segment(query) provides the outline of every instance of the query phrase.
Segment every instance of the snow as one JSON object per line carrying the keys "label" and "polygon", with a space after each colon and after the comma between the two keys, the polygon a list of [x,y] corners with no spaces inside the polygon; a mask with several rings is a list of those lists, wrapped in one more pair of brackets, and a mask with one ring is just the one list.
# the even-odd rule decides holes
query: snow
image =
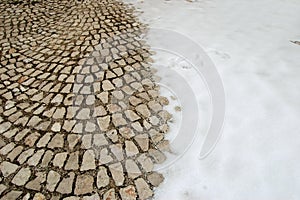
{"label": "snow", "polygon": [[[204,159],[199,159],[199,153],[204,137],[200,135],[184,155],[170,166],[160,169],[165,177],[165,182],[156,190],[155,199],[160,200],[168,199],[177,200],[198,200],[202,199],[217,200],[265,200],[300,199],[300,158],[298,154],[300,147],[300,128],[299,124],[300,114],[300,46],[289,41],[294,40],[300,40],[300,2],[296,0],[202,0],[190,2],[183,0],[175,0],[169,1],[157,0],[139,1],[127,0],[144,12],[140,17],[153,28],[161,28],[176,31],[190,38],[202,46],[214,63],[222,79],[226,95],[226,116],[222,136],[213,152]],[[171,66],[174,59],[158,52],[155,65],[166,65],[167,60]],[[203,99],[203,107],[199,111],[209,115],[212,111],[205,111],[205,105],[209,104],[201,94],[195,99]],[[207,121],[203,120],[201,127],[207,128]],[[195,76],[190,82],[197,81],[199,77]],[[180,117],[176,116],[174,123],[179,121]],[[180,104],[176,101],[174,105]]]}

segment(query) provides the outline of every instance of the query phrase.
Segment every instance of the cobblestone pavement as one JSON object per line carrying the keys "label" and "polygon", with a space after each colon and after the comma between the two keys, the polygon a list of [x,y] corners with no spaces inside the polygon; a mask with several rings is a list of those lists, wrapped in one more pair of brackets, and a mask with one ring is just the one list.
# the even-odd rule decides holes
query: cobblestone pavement
{"label": "cobblestone pavement", "polygon": [[63,1],[55,0],[30,3],[30,1],[14,1],[14,4],[0,2],[0,155],[0,200],[21,199],[44,199],[93,200],[100,199],[109,200],[120,199],[124,200],[147,199],[153,197],[153,189],[163,181],[162,175],[153,171],[154,164],[164,162],[165,158],[163,151],[168,150],[170,144],[163,138],[168,129],[167,121],[172,117],[162,107],[169,102],[166,98],[159,96],[159,89],[153,80],[153,72],[150,68],[151,54],[146,43],[139,39],[147,28],[134,17],[133,9],[116,0]]}

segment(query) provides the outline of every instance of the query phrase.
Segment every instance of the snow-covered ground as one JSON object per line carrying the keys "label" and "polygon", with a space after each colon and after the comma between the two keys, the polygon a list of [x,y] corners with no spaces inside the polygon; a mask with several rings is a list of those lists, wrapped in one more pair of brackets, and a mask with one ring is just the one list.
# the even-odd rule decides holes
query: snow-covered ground
{"label": "snow-covered ground", "polygon": [[127,0],[144,12],[140,17],[153,28],[161,28],[173,30],[185,35],[200,44],[213,61],[223,81],[226,95],[226,118],[222,136],[214,151],[204,160],[198,160],[200,140],[196,141],[191,148],[180,160],[163,172],[166,180],[156,191],[155,200],[162,200],[168,199],[177,200],[254,200],[267,200],[300,199],[300,73],[300,46],[290,42],[290,40],[300,40],[300,0],[197,0],[190,2],[183,0],[147,0],[143,1]]}

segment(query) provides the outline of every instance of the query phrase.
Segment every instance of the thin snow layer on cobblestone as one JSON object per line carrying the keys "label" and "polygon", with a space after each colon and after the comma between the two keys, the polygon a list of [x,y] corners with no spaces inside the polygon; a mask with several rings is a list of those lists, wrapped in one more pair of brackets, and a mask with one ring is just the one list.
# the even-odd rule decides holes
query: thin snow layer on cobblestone
{"label": "thin snow layer on cobblestone", "polygon": [[[118,1],[112,0],[98,1],[94,0],[84,1],[60,1],[13,1],[0,4],[0,113],[0,199],[85,199],[123,200],[148,199],[153,196],[153,191],[163,180],[163,175],[153,171],[154,164],[163,162],[165,158],[161,146],[167,142],[164,136],[168,129],[166,114],[160,101],[159,88],[154,82],[151,67],[151,53],[146,42],[140,39],[140,35],[146,31],[146,27],[137,20],[133,14],[133,9]],[[155,124],[149,119],[156,118]]]}

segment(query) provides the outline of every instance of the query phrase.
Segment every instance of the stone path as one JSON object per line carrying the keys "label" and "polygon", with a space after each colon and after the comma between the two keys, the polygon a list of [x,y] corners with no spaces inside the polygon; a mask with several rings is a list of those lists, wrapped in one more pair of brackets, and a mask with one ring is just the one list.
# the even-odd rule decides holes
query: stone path
{"label": "stone path", "polygon": [[153,189],[163,181],[162,175],[153,171],[154,164],[164,162],[165,156],[162,152],[169,149],[169,143],[163,137],[168,130],[167,122],[172,116],[162,108],[168,103],[166,98],[159,96],[159,89],[152,79],[153,73],[150,68],[151,54],[149,47],[140,37],[147,28],[136,20],[133,14],[134,10],[116,0],[86,1],[58,0],[34,2],[26,0],[0,3],[0,154],[0,200],[21,199],[41,199],[92,200],[100,199],[109,200],[120,199],[124,200],[147,199],[153,197]]}

